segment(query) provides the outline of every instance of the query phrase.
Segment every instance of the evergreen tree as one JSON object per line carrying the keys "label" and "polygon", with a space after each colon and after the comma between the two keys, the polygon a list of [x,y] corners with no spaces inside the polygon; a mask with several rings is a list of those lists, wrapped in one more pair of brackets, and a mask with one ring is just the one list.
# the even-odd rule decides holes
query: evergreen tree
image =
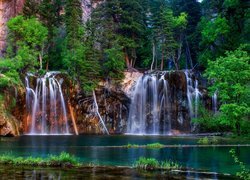
{"label": "evergreen tree", "polygon": [[90,92],[97,84],[98,77],[99,73],[99,65],[97,60],[92,58],[92,52],[91,47],[86,40],[85,37],[86,32],[85,31],[82,24],[82,13],[80,4],[80,0],[68,0],[66,3],[65,10],[66,14],[65,19],[66,31],[67,35],[66,39],[65,48],[63,55],[65,64],[65,68],[67,68],[69,73],[73,79],[78,83],[82,90],[86,92]]}
{"label": "evergreen tree", "polygon": [[186,68],[193,68],[193,63],[198,60],[197,59],[197,49],[199,49],[200,35],[197,31],[197,24],[199,23],[201,16],[201,7],[200,3],[196,0],[173,0],[169,3],[171,3],[171,7],[173,10],[175,16],[179,16],[182,12],[187,14],[187,21],[186,28],[182,35],[183,35],[183,40],[182,44],[183,48],[183,57],[185,54],[186,62]]}
{"label": "evergreen tree", "polygon": [[42,23],[47,27],[48,31],[48,40],[45,47],[47,55],[46,58],[46,67],[47,71],[49,67],[49,62],[51,62],[51,66],[53,67],[53,62],[55,57],[58,58],[57,61],[60,61],[60,56],[59,58],[57,54],[58,54],[62,53],[57,51],[58,48],[58,46],[56,39],[58,39],[58,34],[59,28],[62,22],[62,19],[60,15],[60,12],[62,8],[62,4],[61,0],[44,0],[40,3],[39,8],[39,18]]}
{"label": "evergreen tree", "polygon": [[39,1],[35,0],[25,0],[24,6],[23,9],[23,15],[28,18],[35,17],[37,17],[39,12]]}

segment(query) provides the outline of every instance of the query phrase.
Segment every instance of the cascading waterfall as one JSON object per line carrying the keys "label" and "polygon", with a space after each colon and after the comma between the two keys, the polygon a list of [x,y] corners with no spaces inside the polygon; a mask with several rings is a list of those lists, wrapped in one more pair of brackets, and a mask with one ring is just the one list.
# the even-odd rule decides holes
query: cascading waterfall
{"label": "cascading waterfall", "polygon": [[198,111],[200,100],[201,94],[198,88],[198,80],[193,81],[189,72],[187,71],[185,71],[185,73],[187,84],[187,97],[189,109],[189,113],[191,118],[197,118],[198,116]]}
{"label": "cascading waterfall", "polygon": [[26,85],[26,102],[28,117],[27,119],[28,123],[28,130],[29,134],[69,134],[69,128],[67,115],[67,111],[61,85],[64,79],[58,81],[55,76],[59,74],[59,72],[48,72],[42,77],[37,77],[36,82],[35,88],[32,88],[30,81],[30,78],[35,77],[31,74],[27,74],[25,79]]}
{"label": "cascading waterfall", "polygon": [[202,95],[198,88],[198,80],[193,79],[191,72],[185,71],[178,71],[174,72],[162,72],[146,74],[140,77],[135,87],[132,98],[127,126],[127,134],[167,134],[180,133],[180,131],[189,132],[191,130],[195,130],[196,126],[189,120],[192,118],[197,118],[198,116],[200,101]]}
{"label": "cascading waterfall", "polygon": [[136,85],[133,96],[131,105],[130,106],[130,111],[128,120],[127,133],[140,134],[165,134],[170,133],[171,127],[170,119],[171,121],[170,115],[168,111],[166,111],[170,106],[168,96],[169,98],[168,91],[168,83],[166,79],[165,81],[164,75],[166,74],[161,75],[161,79],[158,79],[157,75],[151,74],[140,77]]}

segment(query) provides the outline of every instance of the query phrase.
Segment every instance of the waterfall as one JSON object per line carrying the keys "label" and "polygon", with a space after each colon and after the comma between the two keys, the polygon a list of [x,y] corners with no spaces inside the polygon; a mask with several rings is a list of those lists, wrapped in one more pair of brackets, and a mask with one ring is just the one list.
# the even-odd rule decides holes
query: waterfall
{"label": "waterfall", "polygon": [[189,113],[191,118],[197,118],[198,116],[198,111],[200,100],[201,95],[202,95],[200,91],[199,92],[198,84],[198,80],[193,81],[191,77],[191,76],[190,72],[186,71],[185,70],[185,74],[187,83],[187,96]]}
{"label": "waterfall", "polygon": [[218,107],[217,103],[218,105],[217,100],[217,91],[215,91],[212,97],[212,109],[214,113],[217,113],[218,109]]}
{"label": "waterfall", "polygon": [[192,80],[189,76],[189,75],[188,71],[185,71],[186,80],[187,92],[186,90],[188,103],[190,117],[193,117],[193,102],[192,104],[193,99],[192,92],[194,89],[192,84],[193,84]]}
{"label": "waterfall", "polygon": [[191,119],[198,117],[200,103],[202,95],[199,89],[199,83],[189,71],[170,71],[168,72],[161,72],[144,74],[143,76],[139,78],[136,84],[131,101],[129,115],[127,125],[127,133],[130,134],[178,134],[182,132],[189,132],[196,129],[196,124],[191,123]]}
{"label": "waterfall", "polygon": [[[37,77],[36,82],[34,89],[32,86],[30,80],[36,78],[33,74],[27,74],[25,79],[26,87],[26,104],[28,116],[27,120],[28,122],[28,132],[31,134],[69,134],[69,128],[67,115],[67,111],[61,85],[63,80],[58,81],[55,76],[59,74],[59,72],[48,72],[42,77]],[[31,119],[29,118],[31,115]]]}
{"label": "waterfall", "polygon": [[169,109],[170,105],[169,103],[168,84],[167,80],[165,80],[164,75],[166,74],[162,74],[159,80],[156,74],[143,75],[139,80],[138,80],[133,94],[128,121],[127,129],[127,133],[140,134],[163,134],[170,133],[171,129],[171,118],[169,113],[167,109]]}
{"label": "waterfall", "polygon": [[94,105],[93,103],[95,113],[98,115],[100,122],[105,132],[109,135],[109,132],[101,116],[99,112],[99,109],[96,98],[95,92],[93,89],[93,93]]}

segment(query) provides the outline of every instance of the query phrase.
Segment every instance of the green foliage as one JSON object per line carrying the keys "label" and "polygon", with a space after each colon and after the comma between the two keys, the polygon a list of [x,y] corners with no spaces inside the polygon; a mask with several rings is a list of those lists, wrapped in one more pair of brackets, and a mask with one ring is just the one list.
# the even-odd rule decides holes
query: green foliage
{"label": "green foliage", "polygon": [[160,165],[159,161],[153,158],[150,158],[140,157],[139,160],[138,159],[135,163],[135,167],[139,169],[143,169],[148,170],[158,169],[160,166]]}
{"label": "green foliage", "polygon": [[219,132],[228,130],[226,129],[230,130],[230,127],[225,125],[223,125],[220,123],[220,119],[221,117],[219,112],[215,113],[215,114],[209,110],[207,110],[201,103],[199,106],[198,112],[199,116],[196,118],[192,119],[192,122],[199,124],[200,128],[199,127],[200,131],[205,132]]}
{"label": "green foliage", "polygon": [[165,146],[163,144],[159,143],[153,143],[145,145],[131,144],[130,143],[124,147],[129,148],[146,148],[157,149],[162,148]]}
{"label": "green foliage", "polygon": [[240,166],[241,171],[236,173],[237,174],[235,175],[241,179],[245,180],[249,180],[250,178],[250,170],[248,169],[247,168],[245,164],[239,160],[239,159],[236,154],[235,149],[232,149],[229,151],[233,158],[236,164]]}
{"label": "green foliage", "polygon": [[124,147],[129,148],[139,148],[140,146],[141,145],[135,144],[131,144],[129,143]]}
{"label": "green foliage", "polygon": [[0,158],[0,164],[7,164],[19,166],[18,165],[38,166],[78,166],[79,164],[76,158],[68,153],[62,152],[61,154],[57,156],[55,155],[51,155],[47,158],[33,157],[29,157],[25,158],[21,157],[16,157],[12,155],[7,154],[5,155],[1,155]]}
{"label": "green foliage", "polygon": [[67,36],[64,48],[63,57],[64,66],[67,70],[71,76],[74,81],[78,83],[82,90],[85,90],[85,92],[91,92],[97,84],[99,76],[100,67],[98,61],[92,56],[93,52],[91,47],[91,43],[85,39],[85,29],[81,26],[82,18],[81,20],[82,14],[80,3],[80,0],[75,0],[73,1],[67,0],[65,9],[66,15],[65,20]]}
{"label": "green foliage", "polygon": [[230,30],[230,28],[226,19],[227,18],[223,18],[219,16],[214,19],[210,21],[206,19],[202,18],[201,23],[203,24],[203,28],[201,33],[202,35],[202,44],[209,44],[207,45],[214,43],[220,38],[227,36]]}
{"label": "green foliage", "polygon": [[162,148],[165,146],[163,144],[159,143],[154,143],[150,144],[147,144],[146,147],[149,148]]}
{"label": "green foliage", "polygon": [[105,50],[106,56],[107,54],[107,59],[105,63],[104,64],[104,68],[107,72],[107,76],[111,78],[112,79],[122,79],[124,75],[123,73],[125,65],[125,63],[123,59],[124,57],[124,55],[120,48],[113,47],[115,48],[107,49]]}
{"label": "green foliage", "polygon": [[27,72],[29,70],[33,69],[38,63],[38,59],[39,53],[41,56],[42,47],[47,37],[47,33],[48,33],[47,29],[36,19],[34,18],[26,19],[22,16],[17,16],[13,18],[7,23],[9,29],[9,33],[8,56],[13,59],[12,60],[16,61],[16,69]]}
{"label": "green foliage", "polygon": [[226,52],[226,56],[224,57],[217,58],[216,61],[208,61],[208,67],[206,71],[206,76],[209,80],[213,81],[213,85],[209,89],[211,93],[218,89],[220,101],[223,102],[220,109],[222,113],[220,119],[220,124],[225,125],[232,127],[239,135],[241,132],[241,126],[244,121],[248,121],[247,118],[250,112],[249,104],[250,100],[249,96],[250,90],[249,91],[250,73],[250,63],[249,65],[250,58],[247,52],[240,48],[234,51]]}
{"label": "green foliage", "polygon": [[181,166],[179,164],[172,161],[164,161],[160,162],[157,160],[153,158],[149,158],[141,157],[135,162],[135,167],[139,169],[149,170],[164,169],[181,169]]}
{"label": "green foliage", "polygon": [[35,17],[39,11],[39,5],[37,1],[35,0],[26,0],[24,4],[23,11],[24,16],[29,17],[27,18]]}
{"label": "green foliage", "polygon": [[212,138],[204,137],[205,138],[200,138],[197,143],[201,145],[214,145],[219,143],[219,141],[214,135]]}
{"label": "green foliage", "polygon": [[199,62],[206,68],[208,59],[213,60],[223,55],[224,55],[225,51],[237,49],[241,44],[249,43],[249,36],[246,34],[249,34],[249,8],[246,6],[244,1],[234,0],[214,1],[216,0],[203,0],[202,4],[204,15],[198,27],[201,37],[200,49],[199,56]]}
{"label": "green foliage", "polygon": [[58,156],[54,155],[50,155],[48,159],[49,163],[50,164],[54,164],[52,165],[59,164],[57,165],[66,164],[77,165],[78,163],[77,159],[73,156],[65,152],[63,152]]}
{"label": "green foliage", "polygon": [[4,59],[0,59],[0,88],[10,87],[13,86],[17,86],[21,84],[22,84],[19,75],[17,71],[16,71],[19,66],[16,62],[17,62],[16,60]]}
{"label": "green foliage", "polygon": [[23,44],[27,45],[32,48],[37,48],[35,47],[39,46],[41,47],[45,40],[47,36],[48,31],[47,30],[36,18],[25,19],[23,16],[15,16],[17,17],[11,19],[7,24],[8,27],[10,31],[10,36],[14,38],[19,46],[19,42],[21,46]]}

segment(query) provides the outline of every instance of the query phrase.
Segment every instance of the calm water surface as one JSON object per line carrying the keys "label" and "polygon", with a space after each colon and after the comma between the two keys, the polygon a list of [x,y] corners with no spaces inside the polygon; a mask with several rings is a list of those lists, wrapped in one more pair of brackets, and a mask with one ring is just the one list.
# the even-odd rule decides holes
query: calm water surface
{"label": "calm water surface", "polygon": [[[2,138],[0,142],[0,154],[10,153],[16,156],[29,157],[27,156],[41,157],[45,157],[49,154],[59,154],[64,151],[74,155],[79,158],[79,161],[86,163],[93,163],[99,165],[124,166],[132,166],[137,159],[142,156],[155,158],[159,160],[172,160],[180,163],[183,167],[187,167],[212,172],[235,174],[239,169],[235,164],[229,152],[230,149],[235,148],[236,152],[240,159],[250,167],[250,147],[181,147],[156,149],[134,148],[118,148],[106,147],[109,146],[116,146],[127,145],[127,143],[144,145],[146,144],[158,142],[165,145],[176,145],[183,144],[193,145],[197,144],[197,138],[189,137],[177,137],[155,136],[93,136],[86,136],[23,136],[12,138]],[[235,144],[236,142],[227,142]]]}

